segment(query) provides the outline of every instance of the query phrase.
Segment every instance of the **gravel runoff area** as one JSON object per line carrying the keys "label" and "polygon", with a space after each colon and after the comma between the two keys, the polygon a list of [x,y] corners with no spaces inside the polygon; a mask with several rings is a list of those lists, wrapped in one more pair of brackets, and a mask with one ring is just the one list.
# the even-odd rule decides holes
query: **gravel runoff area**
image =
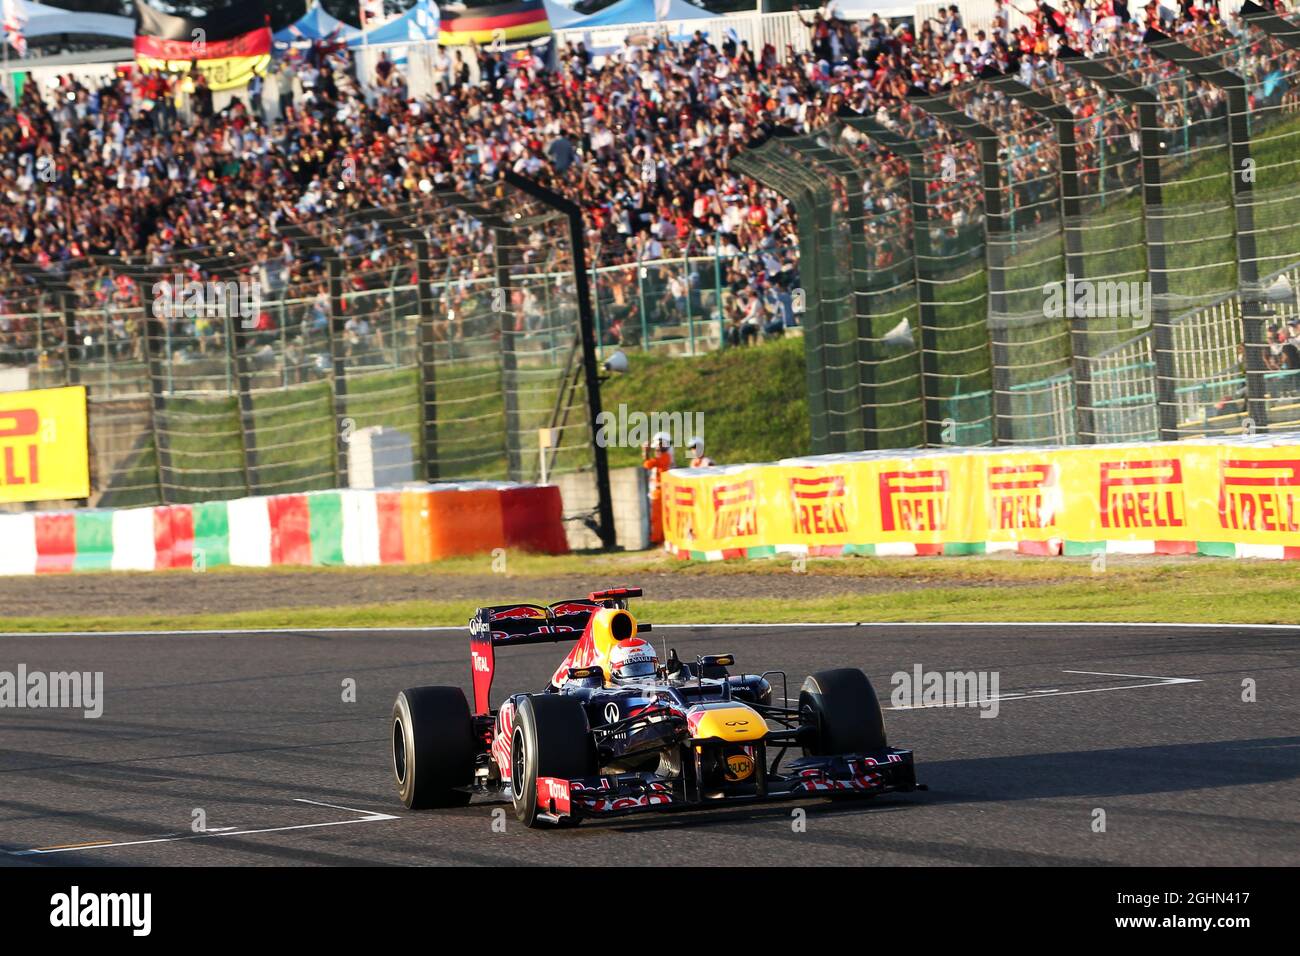
{"label": "gravel runoff area", "polygon": [[197,614],[307,607],[339,607],[419,600],[441,601],[477,600],[490,604],[518,601],[551,601],[584,595],[596,587],[628,584],[643,587],[647,596],[658,600],[762,597],[804,599],[846,594],[876,594],[925,589],[933,584],[918,580],[803,574],[741,573],[721,575],[698,575],[667,572],[599,572],[588,575],[514,577],[494,574],[399,573],[361,570],[340,570],[269,572],[230,571],[142,573],[93,573],[0,578],[0,618],[65,615]]}

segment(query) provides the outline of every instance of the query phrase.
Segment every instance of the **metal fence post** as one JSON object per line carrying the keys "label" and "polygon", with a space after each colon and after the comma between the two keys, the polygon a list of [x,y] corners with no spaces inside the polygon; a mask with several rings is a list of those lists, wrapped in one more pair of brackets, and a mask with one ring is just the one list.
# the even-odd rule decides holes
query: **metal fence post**
{"label": "metal fence post", "polygon": [[599,275],[595,264],[599,259],[599,245],[593,255],[591,268],[589,270],[589,281],[592,292],[592,300],[593,322],[595,330],[595,337],[598,354],[603,354],[604,343],[599,293]]}
{"label": "metal fence post", "polygon": [[349,446],[352,431],[349,426],[348,409],[348,391],[346,369],[345,317],[346,305],[343,292],[344,284],[341,263],[337,258],[330,257],[327,261],[330,313],[327,328],[331,361],[331,380],[335,426],[335,472],[336,488],[348,488],[349,472]]}
{"label": "metal fence post", "polygon": [[719,350],[726,347],[726,324],[723,297],[723,289],[721,263],[721,233],[715,231],[714,240],[714,272],[715,288],[714,300],[718,318]]}
{"label": "metal fence post", "polygon": [[[1185,70],[1197,79],[1222,91],[1228,100],[1229,156],[1232,184],[1232,200],[1236,217],[1235,240],[1245,359],[1248,417],[1256,431],[1268,431],[1269,413],[1267,396],[1266,325],[1260,288],[1254,210],[1252,199],[1254,177],[1244,174],[1250,165],[1251,141],[1249,126],[1249,106],[1245,78],[1226,69],[1206,65],[1204,57],[1195,50],[1153,29],[1148,29],[1143,42],[1153,54]],[[1190,132],[1187,145],[1190,150]]]}
{"label": "metal fence post", "polygon": [[63,328],[62,343],[64,370],[64,385],[74,385],[80,383],[80,375],[79,368],[74,375],[72,359],[72,349],[70,345],[70,337],[75,327],[75,294],[67,291],[59,295],[60,308]]}
{"label": "metal fence post", "polygon": [[1006,276],[1000,260],[1006,255],[1003,247],[1010,235],[1003,205],[999,136],[996,131],[968,116],[951,102],[946,94],[913,97],[908,103],[918,106],[974,145],[979,153],[984,211],[985,259],[988,287],[986,318],[993,389],[993,440],[995,444],[1014,443],[1016,438],[1011,403],[1011,344],[1004,321],[989,321],[995,317],[1002,318],[1007,312]]}
{"label": "metal fence post", "polygon": [[593,463],[596,477],[598,527],[597,533],[605,549],[614,549],[617,545],[608,462],[605,445],[597,436],[602,412],[591,293],[586,278],[587,255],[584,226],[580,207],[563,196],[511,171],[506,171],[505,181],[536,199],[546,206],[566,215],[573,262],[573,276],[576,292],[589,420],[592,436]]}
{"label": "metal fence post", "polygon": [[684,244],[682,261],[683,273],[683,280],[686,292],[685,299],[686,316],[688,329],[688,354],[694,356],[696,352],[694,322],[691,304],[692,285],[690,279],[691,274],[690,263],[690,239]]}
{"label": "metal fence post", "polygon": [[161,329],[170,323],[170,317],[159,319],[150,311],[145,313],[146,333],[145,349],[149,372],[149,385],[150,399],[149,423],[154,441],[159,502],[164,505],[172,503],[168,491],[169,484],[167,477],[172,470],[169,440],[159,425],[159,419],[165,415],[165,400],[163,392],[163,363],[170,364],[166,356],[159,358],[159,349],[163,348],[165,336]]}
{"label": "metal fence post", "polygon": [[928,183],[924,152],[917,144],[880,125],[871,117],[841,115],[846,124],[904,160],[908,167],[909,200],[912,216],[914,274],[917,292],[917,313],[920,336],[920,398],[922,403],[924,444],[931,447],[944,445],[944,404],[935,384],[940,378],[936,305],[930,289],[931,280],[922,267],[922,250],[928,248],[930,223]]}
{"label": "metal fence post", "polygon": [[649,334],[648,313],[645,296],[644,284],[645,270],[643,257],[639,255],[636,262],[637,292],[639,307],[641,331],[640,340],[642,351],[648,350],[649,344]]}
{"label": "metal fence post", "polygon": [[422,455],[425,480],[435,482],[439,478],[438,456],[437,383],[435,323],[429,285],[433,282],[428,239],[422,234],[414,239],[417,262],[417,298],[419,315],[417,328],[419,359],[418,366],[422,400]]}
{"label": "metal fence post", "polygon": [[237,319],[233,318],[228,307],[225,316],[228,337],[234,351],[237,376],[236,377],[241,424],[240,433],[244,480],[248,495],[256,494],[260,487],[255,415],[252,392],[253,374],[249,343],[251,330],[247,326],[248,318],[241,316]]}
{"label": "metal fence post", "polygon": [[1067,47],[1062,47],[1057,54],[1061,62],[1110,93],[1136,108],[1139,116],[1143,214],[1147,244],[1147,267],[1153,305],[1153,350],[1159,436],[1161,440],[1177,440],[1179,434],[1173,332],[1170,313],[1165,224],[1159,215],[1154,214],[1162,204],[1163,182],[1159,159],[1164,152],[1160,138],[1159,101],[1149,90],[1136,85],[1128,78],[1114,73],[1105,65]]}
{"label": "metal fence post", "polygon": [[[1011,76],[988,66],[978,79],[985,85],[1019,101],[1024,108],[1050,121],[1056,133],[1061,167],[1059,174],[1062,214],[1062,236],[1067,278],[1086,279],[1082,226],[1082,187],[1075,127],[1076,119],[1071,111],[1045,94],[1025,86]],[[1084,317],[1070,317],[1071,364],[1074,382],[1076,433],[1081,444],[1097,443],[1087,322]],[[1104,148],[1104,135],[1100,140]]]}
{"label": "metal fence post", "polygon": [[[503,225],[493,225],[494,266],[496,286],[491,297],[499,327],[507,467],[507,475],[510,480],[521,480],[523,467],[522,460],[517,368],[516,338],[519,333],[515,327],[518,320],[510,305],[511,277],[508,251],[509,229]],[[502,307],[498,308],[498,296]]]}

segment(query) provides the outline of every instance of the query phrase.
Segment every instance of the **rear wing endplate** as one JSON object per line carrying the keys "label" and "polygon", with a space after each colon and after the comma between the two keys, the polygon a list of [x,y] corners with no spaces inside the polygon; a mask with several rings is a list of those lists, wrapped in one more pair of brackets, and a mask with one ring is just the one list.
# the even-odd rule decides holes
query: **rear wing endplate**
{"label": "rear wing endplate", "polygon": [[593,613],[604,608],[626,608],[627,599],[642,595],[641,588],[618,588],[591,592],[587,598],[555,602],[549,605],[525,604],[498,605],[478,608],[469,623],[471,639],[471,664],[475,714],[485,715],[490,711],[490,694],[495,668],[495,648],[499,646],[521,646],[557,642],[566,638],[578,639],[584,631]]}

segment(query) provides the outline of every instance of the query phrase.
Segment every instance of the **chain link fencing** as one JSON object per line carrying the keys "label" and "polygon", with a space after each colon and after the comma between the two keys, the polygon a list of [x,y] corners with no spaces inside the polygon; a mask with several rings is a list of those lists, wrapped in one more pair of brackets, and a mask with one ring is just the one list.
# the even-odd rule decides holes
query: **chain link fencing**
{"label": "chain link fencing", "polygon": [[555,429],[545,464],[548,475],[594,469],[594,455],[576,290],[576,261],[566,214],[515,188],[498,182],[473,194],[436,192],[418,205],[389,209],[354,208],[280,231],[258,256],[245,259],[193,250],[149,263],[102,259],[75,260],[50,270],[7,266],[0,273],[0,366],[21,371],[26,387],[87,386],[91,440],[92,506],[119,506],[194,502],[357,485],[368,473],[354,457],[367,437],[377,484],[422,480],[536,481],[542,470],[538,429]]}
{"label": "chain link fencing", "polygon": [[[1292,426],[1300,421],[1300,311],[1295,292],[1300,271],[1300,180],[1295,137],[1300,134],[1300,24],[1275,17],[1173,40],[1151,31],[1140,48],[1097,48],[1012,75],[986,73],[975,83],[886,105],[868,116],[847,112],[805,137],[771,137],[738,156],[734,168],[787,197],[799,218],[801,275],[808,298],[805,325],[814,449],[829,451],[953,444],[1062,444],[1172,439]],[[877,212],[904,197],[908,216],[883,223]],[[905,374],[913,330],[920,387]],[[908,430],[909,415],[919,402],[923,432]],[[889,308],[871,299],[882,288],[897,295]],[[873,251],[892,245],[899,253],[873,261]],[[900,346],[891,360],[880,349],[890,339]]]}

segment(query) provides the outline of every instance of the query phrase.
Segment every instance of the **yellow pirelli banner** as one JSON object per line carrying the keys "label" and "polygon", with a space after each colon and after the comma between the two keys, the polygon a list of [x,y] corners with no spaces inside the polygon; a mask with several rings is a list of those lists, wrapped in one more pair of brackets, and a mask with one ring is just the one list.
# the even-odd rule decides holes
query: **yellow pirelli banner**
{"label": "yellow pirelli banner", "polygon": [[1239,440],[1036,449],[868,453],[791,460],[774,464],[674,470],[665,475],[663,502],[666,547],[680,556],[705,560],[781,553],[904,555],[970,554],[1007,550],[1033,554],[1138,553],[1196,553],[1227,556],[1300,557],[1300,434]]}
{"label": "yellow pirelli banner", "polygon": [[28,391],[0,393],[0,502],[14,502],[86,498],[90,494],[86,388],[79,386]]}

